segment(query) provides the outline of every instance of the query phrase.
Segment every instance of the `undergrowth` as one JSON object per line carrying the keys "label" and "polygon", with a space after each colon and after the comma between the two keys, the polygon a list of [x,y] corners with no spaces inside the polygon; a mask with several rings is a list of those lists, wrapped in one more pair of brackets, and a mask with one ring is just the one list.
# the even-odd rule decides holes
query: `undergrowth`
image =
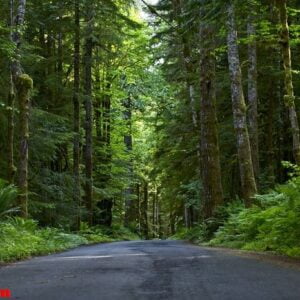
{"label": "undergrowth", "polygon": [[207,221],[206,223],[189,230],[182,230],[177,233],[175,238],[186,239],[199,243],[204,243],[211,246],[220,246],[245,250],[264,251],[271,251],[275,253],[296,257],[300,257],[300,177],[296,177],[267,194],[255,196],[254,205],[250,208],[246,208],[239,202],[235,202],[221,208],[215,218]]}
{"label": "undergrowth", "polygon": [[37,222],[33,220],[26,220],[19,218],[8,218],[0,223],[0,262],[9,262],[28,258],[34,255],[40,255],[49,254],[61,251],[83,245],[124,240],[138,239],[138,237],[122,227],[114,227],[108,230],[108,229],[97,227],[90,228],[84,224],[78,233],[66,233],[61,230],[53,228],[39,228]]}

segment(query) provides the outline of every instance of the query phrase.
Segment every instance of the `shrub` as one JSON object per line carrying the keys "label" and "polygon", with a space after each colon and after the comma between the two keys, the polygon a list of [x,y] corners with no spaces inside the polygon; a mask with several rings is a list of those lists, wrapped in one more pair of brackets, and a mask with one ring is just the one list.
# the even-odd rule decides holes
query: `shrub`
{"label": "shrub", "polygon": [[274,191],[265,195],[260,195],[256,197],[256,201],[257,205],[247,209],[231,214],[228,220],[220,228],[216,233],[214,238],[210,241],[210,245],[220,245],[239,248],[247,250],[273,251],[282,254],[293,256],[300,256],[300,176],[291,180],[286,184],[280,186]]}
{"label": "shrub", "polygon": [[15,212],[18,210],[14,205],[18,194],[17,189],[14,185],[7,185],[4,180],[0,179],[0,218],[10,213]]}

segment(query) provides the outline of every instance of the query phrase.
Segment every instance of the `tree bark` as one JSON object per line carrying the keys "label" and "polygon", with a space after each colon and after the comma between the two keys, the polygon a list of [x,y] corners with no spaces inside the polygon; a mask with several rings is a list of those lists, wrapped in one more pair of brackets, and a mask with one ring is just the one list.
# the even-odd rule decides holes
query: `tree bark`
{"label": "tree bark", "polygon": [[[108,185],[111,178],[112,157],[111,140],[111,95],[112,79],[110,75],[109,75],[104,79],[105,85],[103,96],[101,103],[103,111],[102,130],[102,145],[105,151],[102,157],[101,156],[103,166],[101,174],[100,185],[103,190]],[[110,196],[106,196],[102,199],[97,204],[100,210],[99,220],[99,224],[104,225],[110,227],[112,224],[112,216],[113,200]]]}
{"label": "tree bark", "polygon": [[74,51],[74,74],[73,97],[73,185],[73,198],[74,202],[78,207],[78,227],[80,226],[81,218],[81,200],[80,167],[80,101],[79,97],[80,89],[80,15],[79,0],[74,0],[75,23],[75,28]]}
{"label": "tree bark", "polygon": [[[10,66],[9,92],[8,99],[8,110],[7,114],[8,126],[8,170],[7,175],[9,183],[13,183],[15,174],[16,168],[14,164],[14,117],[15,103],[15,99],[14,86],[13,81],[12,66]],[[13,8],[14,10],[13,0],[10,0],[10,16],[9,20],[10,26],[10,39],[12,43],[13,41]]]}
{"label": "tree bark", "polygon": [[[184,33],[184,28],[182,28],[182,22],[181,20],[182,16],[183,4],[182,0],[173,0],[173,6],[174,10],[175,20],[178,24],[179,31],[178,33],[182,51],[181,50],[181,54],[184,66],[185,77],[187,92],[191,109],[192,115],[192,120],[194,128],[197,129],[199,128],[199,122],[196,107],[195,82],[194,78],[195,74],[195,68],[192,59],[191,49],[190,44],[188,39]],[[199,147],[197,150],[198,158],[200,158]]]}
{"label": "tree bark", "polygon": [[[132,102],[131,95],[129,92],[128,99],[123,101],[123,105],[125,110],[124,113],[124,117],[126,124],[127,129],[127,133],[124,137],[124,142],[126,149],[127,153],[129,156],[128,168],[127,172],[129,180],[131,181],[133,177],[133,166],[131,157],[133,148],[132,129]],[[135,202],[132,198],[133,193],[133,189],[130,182],[128,186],[125,191],[125,213],[124,226],[129,227],[135,220]]]}
{"label": "tree bark", "polygon": [[259,151],[258,128],[258,101],[257,78],[257,58],[256,35],[256,31],[254,19],[254,15],[249,15],[248,19],[247,30],[248,39],[250,40],[248,46],[248,58],[249,62],[248,71],[248,103],[249,107],[248,111],[249,133],[250,142],[254,174],[256,179],[256,183],[258,182],[259,172]]}
{"label": "tree bark", "polygon": [[14,25],[15,29],[12,34],[12,40],[16,46],[16,56],[11,65],[12,75],[14,84],[16,91],[16,98],[19,106],[20,112],[19,116],[20,130],[19,159],[17,171],[18,177],[17,181],[20,193],[18,198],[18,202],[20,207],[20,215],[26,219],[28,215],[28,151],[29,129],[29,113],[30,101],[29,94],[33,86],[33,82],[30,76],[23,73],[20,61],[20,52],[22,31],[22,27],[24,24],[26,8],[26,0],[19,0],[18,5],[17,13],[14,19]]}
{"label": "tree bark", "polygon": [[13,87],[12,75],[10,75],[10,89],[8,97],[8,110],[7,114],[8,126],[8,139],[7,144],[8,142],[8,170],[7,174],[8,180],[9,183],[13,183],[16,170],[16,168],[14,162],[14,134],[15,122],[14,118],[15,102],[15,96],[14,92]]}
{"label": "tree bark", "polygon": [[141,204],[141,232],[143,236],[145,239],[149,239],[148,224],[148,184],[146,181],[144,184],[144,195]]}
{"label": "tree bark", "polygon": [[33,87],[33,82],[31,78],[26,74],[22,74],[17,77],[16,85],[18,104],[19,102],[20,115],[19,120],[20,118],[20,146],[19,153],[18,176],[18,185],[20,194],[18,199],[18,203],[20,207],[20,213],[22,217],[27,218],[28,216],[28,151],[29,129],[29,112],[30,98],[29,100],[30,91]]}
{"label": "tree bark", "polygon": [[251,198],[256,194],[257,190],[254,173],[252,161],[250,144],[246,118],[246,108],[242,84],[242,77],[238,49],[238,41],[235,20],[234,6],[231,0],[228,6],[228,35],[227,39],[228,49],[228,58],[231,83],[232,103],[233,111],[234,125],[237,141],[237,146],[239,162],[241,180],[243,197],[247,206],[251,206]]}
{"label": "tree bark", "polygon": [[223,203],[223,194],[221,178],[221,170],[220,163],[219,146],[217,128],[216,103],[215,67],[215,61],[214,30],[213,25],[201,20],[200,31],[200,43],[201,47],[200,52],[200,113],[201,135],[200,139],[201,143],[201,173],[203,189],[202,196],[203,205],[202,208],[202,214],[204,219],[212,217],[217,207]]}
{"label": "tree bark", "polygon": [[92,91],[92,71],[93,49],[93,41],[91,35],[93,31],[93,11],[89,4],[86,8],[86,22],[87,20],[86,31],[85,49],[84,60],[84,96],[85,118],[85,145],[84,149],[85,165],[85,203],[88,214],[88,222],[91,226],[93,222],[93,180],[92,176],[93,170],[93,143],[92,138],[93,116]]}
{"label": "tree bark", "polygon": [[297,114],[295,104],[295,99],[293,83],[292,72],[291,51],[290,47],[289,32],[288,18],[287,11],[287,0],[277,0],[277,4],[279,11],[280,16],[281,34],[281,41],[280,41],[282,49],[283,63],[285,75],[285,88],[286,94],[284,97],[284,102],[289,111],[289,115],[292,132],[293,140],[293,153],[295,161],[300,166],[300,147],[299,126]]}

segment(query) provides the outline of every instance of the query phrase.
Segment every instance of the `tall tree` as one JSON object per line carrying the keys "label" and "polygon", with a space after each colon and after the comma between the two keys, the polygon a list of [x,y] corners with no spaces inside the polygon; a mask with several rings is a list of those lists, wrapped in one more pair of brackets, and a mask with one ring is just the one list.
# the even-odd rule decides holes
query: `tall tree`
{"label": "tall tree", "polygon": [[143,187],[143,196],[141,200],[140,208],[141,212],[141,232],[143,237],[147,239],[149,238],[148,218],[148,200],[149,190],[149,186],[148,182],[145,181]]}
{"label": "tall tree", "polygon": [[216,105],[215,63],[215,46],[214,37],[215,33],[213,24],[206,20],[204,20],[205,16],[205,7],[206,1],[202,1],[200,27],[200,105],[201,111],[200,115],[201,131],[201,174],[203,189],[202,195],[203,197],[203,217],[206,219],[213,216],[216,207],[222,204],[223,200],[223,192],[222,188],[218,136],[217,128]]}
{"label": "tall tree", "polygon": [[255,5],[253,4],[253,0],[250,0],[250,13],[248,17],[247,30],[248,40],[249,38],[248,47],[248,59],[249,63],[248,68],[248,103],[249,107],[248,111],[249,131],[252,159],[254,174],[257,182],[259,174],[259,151],[258,128],[258,100],[257,77],[257,53],[256,36],[255,9]]}
{"label": "tall tree", "polygon": [[73,142],[73,171],[74,181],[73,196],[74,202],[78,204],[79,208],[78,217],[78,221],[80,222],[81,193],[80,174],[80,101],[79,97],[80,89],[80,11],[79,0],[74,0],[75,24],[74,23],[75,28],[74,49],[74,74],[73,97],[73,108],[74,112],[73,121],[73,129],[74,133]]}
{"label": "tall tree", "polygon": [[20,111],[19,118],[20,127],[19,131],[20,135],[19,156],[18,169],[18,185],[20,192],[19,199],[19,203],[21,210],[21,216],[26,218],[28,215],[28,151],[29,129],[29,111],[30,99],[29,97],[30,91],[33,87],[33,82],[30,76],[24,73],[23,72],[20,61],[21,40],[25,18],[26,6],[26,0],[19,0],[17,13],[14,19],[14,31],[12,37],[12,39],[16,46],[16,55],[12,65],[12,69],[13,79],[16,91],[16,96],[19,106]]}
{"label": "tall tree", "polygon": [[235,18],[235,8],[232,0],[227,6],[228,18],[228,34],[227,38],[228,54],[228,59],[231,82],[232,106],[233,112],[235,133],[236,133],[238,155],[243,196],[248,207],[251,203],[251,197],[253,197],[257,191],[252,161],[250,144],[246,116],[246,107],[244,97],[242,82],[242,76],[238,48],[238,41]]}
{"label": "tall tree", "polygon": [[281,30],[281,38],[280,42],[282,49],[283,63],[285,74],[285,90],[286,94],[284,97],[284,102],[289,111],[290,124],[291,124],[293,140],[293,151],[295,162],[300,166],[300,147],[299,126],[297,114],[295,104],[295,99],[293,83],[292,70],[291,52],[290,45],[289,30],[287,10],[287,0],[276,0],[277,6],[279,10]]}
{"label": "tall tree", "polygon": [[88,213],[88,221],[90,225],[93,223],[93,112],[92,89],[92,75],[93,53],[93,36],[94,22],[94,13],[92,7],[94,6],[87,0],[85,5],[86,23],[85,41],[84,52],[84,96],[85,118],[85,143],[84,147],[85,169],[85,202]]}
{"label": "tall tree", "polygon": [[[132,107],[133,107],[131,90],[129,91],[128,98],[123,101],[124,111],[124,118],[126,122],[126,133],[124,137],[124,142],[128,155],[131,156],[133,148],[132,127]],[[130,182],[130,186],[126,188],[125,193],[125,211],[124,226],[129,227],[131,223],[135,221],[135,202],[132,197],[133,197],[133,189]],[[127,175],[132,182],[133,176],[133,167],[132,162],[130,157]]]}
{"label": "tall tree", "polygon": [[[8,117],[7,115],[8,123],[8,177],[8,181],[13,184],[15,172],[14,155],[14,132],[15,122],[14,118],[15,102],[15,96],[13,82],[12,66],[10,66],[9,90],[8,101]],[[13,0],[10,0],[10,14],[9,18],[10,28],[10,39],[12,43],[13,41],[13,26],[14,22],[13,18],[14,10],[14,4]]]}

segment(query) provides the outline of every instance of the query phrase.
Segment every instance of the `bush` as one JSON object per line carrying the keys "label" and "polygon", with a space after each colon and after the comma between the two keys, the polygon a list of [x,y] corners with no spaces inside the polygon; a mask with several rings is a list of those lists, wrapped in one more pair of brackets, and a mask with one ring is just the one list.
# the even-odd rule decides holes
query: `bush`
{"label": "bush", "polygon": [[109,242],[113,241],[130,240],[135,240],[139,239],[139,237],[128,229],[124,227],[118,225],[114,225],[111,227],[100,226],[88,227],[86,223],[82,223],[81,225],[80,234],[86,238],[91,242]]}
{"label": "bush", "polygon": [[1,179],[0,180],[0,218],[10,213],[15,212],[18,210],[14,205],[18,194],[17,189],[14,185],[7,185],[5,181]]}
{"label": "bush", "polygon": [[111,228],[99,227],[88,227],[86,223],[82,223],[80,231],[77,233],[66,233],[59,229],[55,228],[39,228],[37,221],[24,219],[16,217],[14,218],[8,218],[4,221],[0,222],[0,234],[1,238],[0,243],[0,262],[6,262],[18,260],[30,257],[33,255],[38,255],[49,254],[86,244],[107,242],[138,239],[139,237],[132,233],[126,228],[119,226],[115,226]]}
{"label": "bush", "polygon": [[230,203],[224,206],[219,207],[216,212],[214,217],[207,220],[203,223],[197,225],[190,229],[185,228],[180,228],[172,238],[173,239],[180,239],[187,240],[198,243],[208,242],[212,239],[215,233],[225,222],[230,216],[243,210],[244,206],[240,200]]}
{"label": "bush", "polygon": [[33,255],[48,254],[89,243],[88,240],[81,236],[73,234],[67,234],[55,229],[51,228],[39,229],[36,221],[30,220],[26,220],[19,218],[11,218],[4,222],[0,223],[0,234],[1,238],[0,243],[0,261],[4,262],[23,259]]}
{"label": "bush", "polygon": [[260,195],[256,197],[256,206],[231,214],[229,218],[217,232],[214,238],[210,241],[210,245],[220,245],[248,250],[270,251],[291,256],[300,256],[300,176],[288,182],[287,184],[279,186],[275,191],[265,195]]}

